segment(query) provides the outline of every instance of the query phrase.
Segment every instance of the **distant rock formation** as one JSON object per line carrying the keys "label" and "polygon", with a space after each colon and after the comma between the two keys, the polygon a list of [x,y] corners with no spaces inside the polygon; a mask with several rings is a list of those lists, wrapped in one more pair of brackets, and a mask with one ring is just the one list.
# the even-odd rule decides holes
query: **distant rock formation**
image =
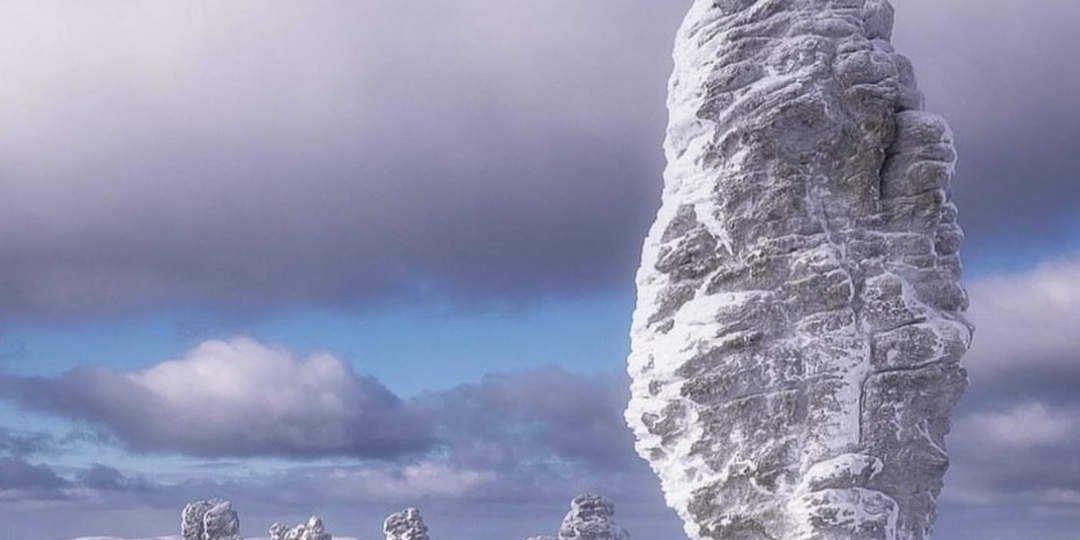
{"label": "distant rock formation", "polygon": [[920,110],[922,102],[910,62],[889,45],[894,12],[886,0],[696,0],[678,33],[670,92],[663,203],[644,246],[629,361],[633,392],[626,418],[638,437],[637,449],[659,475],[667,499],[694,540],[926,540],[948,462],[944,442],[951,409],[968,382],[960,360],[972,341],[958,250],[963,237],[949,190],[955,158],[951,132],[943,119]]}
{"label": "distant rock formation", "polygon": [[576,496],[571,503],[571,508],[561,524],[557,540],[630,540],[630,534],[613,522],[614,510],[614,503],[606,497],[590,494]]}
{"label": "distant rock formation", "polygon": [[240,531],[240,523],[237,513],[233,510],[229,501],[217,499],[195,501],[188,503],[182,511],[181,522],[181,536],[183,540],[243,540]]}
{"label": "distant rock formation", "polygon": [[270,536],[270,540],[333,540],[332,535],[325,532],[323,523],[317,516],[312,516],[303,524],[299,524],[291,528],[287,525],[283,523],[274,523],[269,530]]}
{"label": "distant rock formation", "polygon": [[415,508],[407,508],[400,512],[394,513],[385,519],[383,527],[383,531],[386,536],[386,540],[429,540],[427,532],[428,530],[421,517],[419,511]]}

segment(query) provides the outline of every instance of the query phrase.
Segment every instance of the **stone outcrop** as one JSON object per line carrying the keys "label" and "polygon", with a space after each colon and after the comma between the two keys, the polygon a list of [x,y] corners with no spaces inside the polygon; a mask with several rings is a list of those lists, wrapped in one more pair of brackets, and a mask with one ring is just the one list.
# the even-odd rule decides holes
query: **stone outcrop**
{"label": "stone outcrop", "polygon": [[290,527],[283,523],[276,523],[272,525],[269,531],[270,535],[270,540],[333,540],[332,535],[326,532],[323,523],[318,517],[312,516],[305,523]]}
{"label": "stone outcrop", "polygon": [[384,520],[383,531],[386,536],[386,540],[429,540],[427,532],[428,530],[421,517],[419,511],[415,508],[407,508],[391,515]]}
{"label": "stone outcrop", "polygon": [[924,111],[910,62],[889,45],[894,12],[886,0],[696,0],[678,33],[670,92],[663,203],[643,249],[629,363],[633,391],[626,418],[638,437],[637,448],[660,477],[667,501],[680,514],[692,539],[787,540],[795,539],[914,540],[928,539],[947,461],[944,442],[950,411],[968,381],[959,361],[971,343],[972,328],[962,315],[967,306],[958,252],[962,236],[949,189],[955,158],[951,132],[943,119]]}
{"label": "stone outcrop", "polygon": [[630,534],[613,522],[614,510],[614,505],[612,501],[603,496],[588,494],[575,497],[571,503],[571,508],[561,524],[557,540],[630,540]]}
{"label": "stone outcrop", "polygon": [[240,523],[237,513],[233,510],[230,502],[222,499],[194,501],[186,505],[182,512],[181,521],[181,536],[183,540],[243,540],[240,531]]}

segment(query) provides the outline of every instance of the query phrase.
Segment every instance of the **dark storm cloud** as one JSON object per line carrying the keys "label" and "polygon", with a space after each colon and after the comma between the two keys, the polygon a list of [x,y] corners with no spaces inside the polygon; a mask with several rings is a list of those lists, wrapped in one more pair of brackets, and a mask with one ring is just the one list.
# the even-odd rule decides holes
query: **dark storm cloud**
{"label": "dark storm cloud", "polygon": [[678,14],[644,3],[629,11],[621,2],[430,1],[419,4],[310,2],[301,10],[286,3],[190,3],[131,9],[115,1],[91,7],[6,8],[0,15],[4,49],[22,51],[6,68],[0,111],[8,125],[0,139],[0,303],[9,317],[84,315],[118,310],[183,305],[246,311],[298,303],[342,304],[431,293],[482,302],[500,297],[531,298],[627,285],[658,191],[668,42]]}
{"label": "dark storm cloud", "polygon": [[[4,65],[0,108],[6,127],[0,138],[0,300],[7,318],[68,317],[184,306],[247,312],[299,304],[348,305],[433,294],[475,303],[629,287],[641,239],[658,203],[666,84],[672,36],[686,4],[633,0],[502,2],[426,0],[418,3],[306,3],[190,2],[133,8],[115,1],[75,7],[45,1],[0,11],[0,47],[18,52]],[[1071,69],[1072,22],[1080,15],[1080,5],[1049,0],[1031,2],[898,0],[897,47],[913,57],[932,109],[948,116],[959,134],[961,176],[956,188],[973,258],[983,260],[994,249],[1038,242],[1044,251],[1072,235],[1080,191],[1070,172],[1080,139],[1080,111],[1072,102],[1080,92],[1080,71]]]}
{"label": "dark storm cloud", "polygon": [[1080,187],[1073,162],[1080,149],[1080,109],[1074,103],[1080,92],[1080,72],[1072,67],[1075,63],[1075,21],[1080,19],[1080,3],[1041,0],[1019,3],[1002,0],[942,2],[930,0],[892,0],[898,12],[894,39],[900,51],[912,57],[930,109],[945,115],[954,128],[960,156],[955,194],[967,235],[968,254],[977,261],[992,257],[987,252],[995,250],[1021,257],[1055,252],[1068,242],[1077,247],[1077,231],[1080,227]]}

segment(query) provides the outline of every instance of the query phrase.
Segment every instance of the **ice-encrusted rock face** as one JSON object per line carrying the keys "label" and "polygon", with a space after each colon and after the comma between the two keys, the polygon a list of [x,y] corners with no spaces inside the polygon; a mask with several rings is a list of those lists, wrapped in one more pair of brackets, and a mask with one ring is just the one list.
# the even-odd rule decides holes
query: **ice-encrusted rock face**
{"label": "ice-encrusted rock face", "polygon": [[663,203],[643,249],[629,363],[633,383],[627,419],[638,438],[637,449],[659,475],[668,503],[678,510],[692,539],[785,540],[795,539],[916,540],[928,538],[947,461],[944,443],[951,409],[967,384],[960,360],[971,341],[958,250],[962,238],[949,190],[955,157],[951,132],[942,118],[923,112],[911,65],[888,44],[894,11],[885,0],[696,0],[678,33],[670,92]]}
{"label": "ice-encrusted rock face", "polygon": [[613,522],[614,510],[614,505],[612,501],[603,496],[588,494],[575,497],[572,501],[570,510],[562,522],[557,540],[630,540],[630,534]]}
{"label": "ice-encrusted rock face", "polygon": [[386,540],[429,540],[427,532],[428,530],[421,517],[419,511],[415,508],[407,508],[391,515],[384,520],[383,531],[386,536]]}
{"label": "ice-encrusted rock face", "polygon": [[319,517],[313,516],[308,519],[306,523],[290,527],[283,523],[276,523],[272,525],[269,531],[270,535],[270,540],[333,540],[332,535],[325,532],[324,525]]}
{"label": "ice-encrusted rock face", "polygon": [[181,519],[181,537],[185,540],[243,540],[240,531],[240,523],[237,513],[233,510],[230,502],[222,499],[213,499],[189,502],[183,509]]}

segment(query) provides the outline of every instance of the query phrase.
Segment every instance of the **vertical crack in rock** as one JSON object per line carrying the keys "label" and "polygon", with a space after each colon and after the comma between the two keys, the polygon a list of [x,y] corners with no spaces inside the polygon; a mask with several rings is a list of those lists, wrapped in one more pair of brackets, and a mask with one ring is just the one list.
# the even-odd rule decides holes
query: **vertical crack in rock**
{"label": "vertical crack in rock", "polygon": [[963,237],[949,191],[955,159],[951,132],[943,119],[924,111],[911,64],[889,45],[894,10],[885,0],[696,0],[678,33],[668,103],[670,118],[665,147],[667,162],[662,205],[644,246],[629,361],[633,395],[625,416],[638,437],[637,449],[659,475],[668,503],[676,509],[693,539],[758,540],[820,539],[873,540],[920,540],[928,538],[947,462],[944,440],[951,410],[968,382],[960,361],[970,344],[973,329],[963,316],[967,306],[958,251]]}

